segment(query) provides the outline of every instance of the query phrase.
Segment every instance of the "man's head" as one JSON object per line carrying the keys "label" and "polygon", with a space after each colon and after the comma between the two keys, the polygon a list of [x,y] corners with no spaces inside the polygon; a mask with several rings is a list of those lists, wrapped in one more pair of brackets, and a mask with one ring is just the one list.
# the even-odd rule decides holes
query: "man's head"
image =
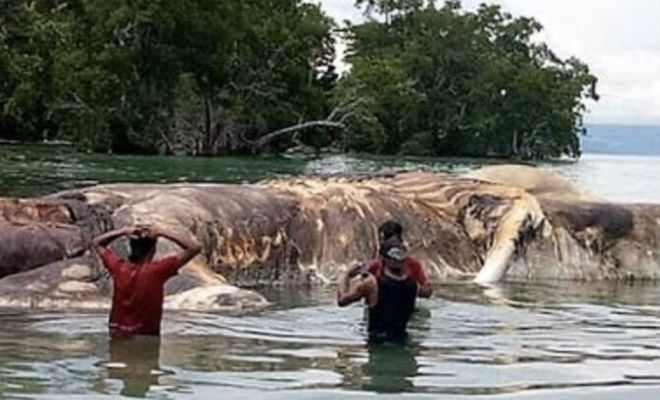
{"label": "man's head", "polygon": [[393,220],[389,220],[380,225],[379,230],[378,228],[380,242],[383,243],[392,238],[397,238],[398,240],[402,240],[403,228],[401,224]]}
{"label": "man's head", "polygon": [[406,255],[406,248],[399,240],[392,238],[381,245],[379,252],[383,263],[384,267],[393,271],[394,272],[400,272],[403,268],[404,262]]}
{"label": "man's head", "polygon": [[130,254],[128,258],[130,262],[135,263],[139,263],[151,260],[155,254],[157,239],[149,235],[141,235],[137,236],[132,236],[129,238]]}

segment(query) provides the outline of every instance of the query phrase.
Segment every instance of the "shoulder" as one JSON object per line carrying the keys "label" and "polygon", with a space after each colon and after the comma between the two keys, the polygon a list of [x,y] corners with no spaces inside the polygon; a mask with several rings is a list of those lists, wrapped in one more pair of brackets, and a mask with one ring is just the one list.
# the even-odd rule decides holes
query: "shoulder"
{"label": "shoulder", "polygon": [[182,265],[179,259],[176,255],[172,255],[163,258],[156,261],[152,261],[149,265],[149,270],[156,275],[166,280],[173,276],[177,274],[179,269]]}
{"label": "shoulder", "polygon": [[148,263],[148,268],[151,269],[156,270],[160,270],[165,269],[172,266],[176,264],[178,260],[176,256],[169,256],[156,260],[152,260],[152,261]]}
{"label": "shoulder", "polygon": [[171,255],[162,258],[154,262],[156,264],[160,266],[167,266],[177,264],[179,263],[179,258],[175,255]]}
{"label": "shoulder", "polygon": [[419,260],[412,256],[407,256],[405,261],[406,265],[410,268],[421,269],[421,264]]}
{"label": "shoulder", "polygon": [[368,263],[368,269],[370,273],[374,274],[378,272],[382,267],[382,264],[379,258],[373,258],[375,259],[371,259]]}
{"label": "shoulder", "polygon": [[406,260],[405,267],[409,276],[413,278],[421,285],[425,285],[428,283],[428,279],[424,270],[421,264],[418,260],[413,257],[408,257]]}
{"label": "shoulder", "polygon": [[108,247],[98,247],[97,251],[101,259],[105,265],[112,265],[112,266],[121,264],[124,260],[120,257],[119,257],[115,251]]}

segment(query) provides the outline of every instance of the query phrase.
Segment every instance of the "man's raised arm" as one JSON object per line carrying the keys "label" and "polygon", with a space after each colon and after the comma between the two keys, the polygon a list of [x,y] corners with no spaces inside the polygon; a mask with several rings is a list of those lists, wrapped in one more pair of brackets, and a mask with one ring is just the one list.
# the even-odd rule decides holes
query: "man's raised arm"
{"label": "man's raised arm", "polygon": [[151,227],[150,231],[152,235],[163,237],[175,243],[183,249],[183,250],[177,253],[176,256],[178,261],[179,267],[184,265],[198,254],[201,252],[201,245],[187,236],[179,235],[166,229],[159,227]]}
{"label": "man's raised arm", "polygon": [[373,277],[371,274],[366,278],[352,284],[351,283],[351,279],[358,275],[364,268],[363,264],[359,263],[354,265],[345,273],[339,279],[337,291],[337,304],[341,307],[347,306],[364,298],[368,298],[373,285]]}
{"label": "man's raised arm", "polygon": [[117,272],[120,259],[112,250],[107,247],[112,242],[122,236],[132,234],[136,232],[136,228],[131,226],[127,226],[125,227],[119,228],[102,234],[96,237],[92,240],[91,247],[94,249],[101,259],[102,263],[112,276]]}
{"label": "man's raised arm", "polygon": [[127,226],[106,232],[96,237],[92,240],[91,247],[99,253],[104,249],[111,243],[118,238],[125,235],[129,235],[137,229],[135,227]]}
{"label": "man's raised arm", "polygon": [[425,298],[431,297],[433,290],[431,286],[428,278],[421,264],[417,259],[411,258],[410,263],[411,263],[410,268],[411,277],[415,279],[418,284],[418,297]]}

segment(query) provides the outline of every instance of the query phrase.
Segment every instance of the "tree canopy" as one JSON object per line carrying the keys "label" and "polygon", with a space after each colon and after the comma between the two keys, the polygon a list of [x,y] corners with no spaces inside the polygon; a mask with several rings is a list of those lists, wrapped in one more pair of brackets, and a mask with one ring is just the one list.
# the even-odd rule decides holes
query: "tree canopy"
{"label": "tree canopy", "polygon": [[579,137],[586,98],[597,98],[595,91],[596,78],[590,74],[587,66],[575,58],[561,60],[545,44],[533,42],[533,36],[543,28],[533,19],[523,17],[515,18],[494,5],[482,5],[474,12],[464,12],[457,1],[448,1],[440,8],[415,0],[361,1],[367,12],[384,14],[384,18],[349,27],[346,33],[350,44],[348,58],[353,68],[339,84],[337,90],[344,96],[353,96],[364,99],[364,105],[358,118],[352,119],[345,139],[349,147],[357,146],[374,152],[434,155],[488,155],[529,158],[557,157],[563,154],[579,156]]}
{"label": "tree canopy", "polygon": [[[162,152],[204,155],[281,150],[300,143],[317,147],[335,143],[343,150],[390,154],[493,156],[535,158],[579,155],[579,139],[586,99],[596,99],[596,79],[585,64],[575,58],[561,59],[534,37],[543,27],[532,18],[514,17],[493,5],[483,5],[473,12],[465,12],[456,0],[440,6],[421,0],[358,0],[355,5],[365,11],[365,22],[340,28],[318,6],[299,0],[247,0],[238,2],[211,0],[0,0],[0,137],[23,140],[70,140],[82,149],[121,152]],[[347,72],[339,78],[334,65],[337,36],[348,42]]]}

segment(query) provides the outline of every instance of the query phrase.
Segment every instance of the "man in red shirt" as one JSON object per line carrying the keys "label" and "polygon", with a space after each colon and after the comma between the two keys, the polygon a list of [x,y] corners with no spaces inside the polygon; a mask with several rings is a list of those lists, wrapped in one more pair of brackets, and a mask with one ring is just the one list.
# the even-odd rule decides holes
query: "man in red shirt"
{"label": "man in red shirt", "polygon": [[[419,297],[427,298],[431,296],[432,290],[425,272],[420,262],[412,256],[407,255],[403,261],[403,273],[407,276],[412,278],[418,283],[418,290],[417,292]],[[398,242],[403,243],[403,227],[397,221],[388,221],[379,226],[379,247],[391,242]],[[383,261],[381,255],[377,256],[368,263],[368,272],[377,277],[382,274],[383,268]]]}
{"label": "man in red shirt", "polygon": [[[109,322],[110,333],[113,337],[136,334],[159,335],[162,314],[165,282],[171,277],[177,274],[179,269],[199,253],[201,248],[195,241],[152,226],[138,225],[140,226],[126,227],[108,232],[94,239],[92,244],[113,279],[113,294]],[[156,244],[159,237],[163,237],[172,241],[184,249],[178,253],[155,261],[153,259],[156,249]],[[121,236],[129,236],[130,254],[127,260],[120,258],[108,245]]]}

